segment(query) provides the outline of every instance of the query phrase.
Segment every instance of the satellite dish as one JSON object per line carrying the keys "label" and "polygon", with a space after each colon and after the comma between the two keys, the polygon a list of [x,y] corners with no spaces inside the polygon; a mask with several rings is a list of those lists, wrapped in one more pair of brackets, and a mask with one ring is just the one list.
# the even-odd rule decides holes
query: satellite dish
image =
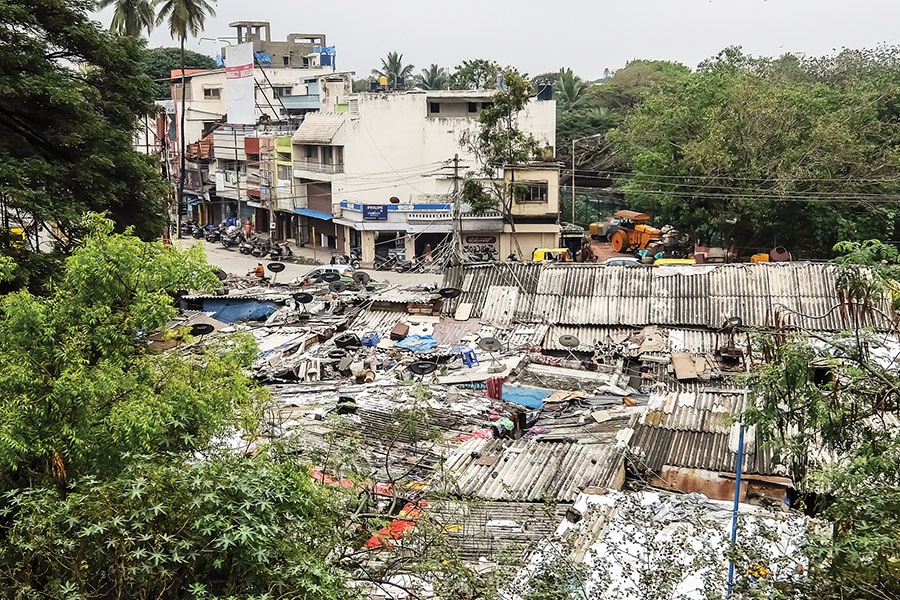
{"label": "satellite dish", "polygon": [[423,376],[432,373],[437,369],[437,365],[435,363],[426,361],[417,361],[412,363],[408,366],[408,370],[414,374],[419,376]]}
{"label": "satellite dish", "polygon": [[570,335],[563,335],[558,338],[559,344],[567,348],[575,348],[580,346],[580,340],[576,336]]}
{"label": "satellite dish", "polygon": [[313,301],[313,296],[308,293],[299,292],[294,294],[292,296],[295,301],[300,304],[307,304]]}
{"label": "satellite dish", "polygon": [[345,284],[339,281],[333,281],[329,283],[329,289],[336,293],[340,293],[346,291],[347,287]]}
{"label": "satellite dish", "polygon": [[274,273],[278,273],[284,271],[285,267],[285,263],[276,262],[272,262],[267,265],[267,269]]}
{"label": "satellite dish", "polygon": [[321,276],[321,280],[327,283],[330,283],[339,281],[341,277],[339,273],[332,271],[325,271]]}
{"label": "satellite dish", "polygon": [[353,274],[353,278],[356,282],[364,285],[368,283],[371,279],[368,273],[362,271],[358,271]]}
{"label": "satellite dish", "polygon": [[485,337],[480,339],[477,343],[480,348],[486,351],[491,353],[496,352],[502,349],[502,345],[500,341],[495,338],[491,337]]}
{"label": "satellite dish", "polygon": [[202,336],[213,332],[215,328],[212,324],[206,323],[195,323],[190,328],[190,334],[193,336]]}
{"label": "satellite dish", "polygon": [[733,316],[735,317],[730,317],[728,320],[728,325],[734,328],[742,327],[743,323],[741,317]]}
{"label": "satellite dish", "polygon": [[438,293],[441,297],[449,299],[455,298],[461,295],[462,292],[463,291],[457,288],[448,287],[438,290]]}

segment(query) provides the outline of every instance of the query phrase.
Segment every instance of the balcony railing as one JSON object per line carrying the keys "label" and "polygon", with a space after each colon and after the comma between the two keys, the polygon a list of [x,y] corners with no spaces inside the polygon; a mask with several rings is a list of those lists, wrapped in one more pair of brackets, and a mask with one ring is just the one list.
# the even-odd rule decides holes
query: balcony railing
{"label": "balcony railing", "polygon": [[320,173],[334,174],[337,173],[343,173],[344,167],[343,163],[335,164],[330,164],[306,161],[294,161],[293,166],[295,170],[302,170]]}

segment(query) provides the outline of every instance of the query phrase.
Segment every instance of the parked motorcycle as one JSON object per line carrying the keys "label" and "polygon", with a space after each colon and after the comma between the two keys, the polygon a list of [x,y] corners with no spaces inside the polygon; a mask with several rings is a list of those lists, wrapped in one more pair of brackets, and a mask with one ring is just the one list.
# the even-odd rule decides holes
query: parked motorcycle
{"label": "parked motorcycle", "polygon": [[205,230],[204,236],[206,241],[213,243],[221,241],[223,232],[222,228],[209,225]]}
{"label": "parked motorcycle", "polygon": [[235,230],[234,232],[228,233],[222,235],[221,240],[222,245],[226,248],[232,248],[237,247],[244,241],[244,237],[243,232],[239,230]]}
{"label": "parked motorcycle", "polygon": [[410,272],[418,268],[419,265],[418,260],[414,259],[413,260],[399,259],[394,269],[394,271],[399,273]]}
{"label": "parked motorcycle", "polygon": [[247,255],[251,255],[252,251],[255,246],[255,242],[253,238],[248,238],[241,233],[241,240],[238,245],[238,249],[241,254]]}
{"label": "parked motorcycle", "polygon": [[271,251],[271,241],[265,238],[254,238],[250,254],[255,257],[260,258],[268,255]]}
{"label": "parked motorcycle", "polygon": [[191,236],[196,239],[204,239],[206,232],[204,228],[196,224],[191,231]]}
{"label": "parked motorcycle", "polygon": [[397,263],[397,259],[396,255],[386,258],[385,258],[376,254],[374,262],[374,266],[375,270],[380,270],[385,271],[394,269]]}
{"label": "parked motorcycle", "polygon": [[274,241],[271,245],[270,256],[272,260],[281,260],[289,257],[293,255],[293,253],[287,242],[278,243],[278,241]]}

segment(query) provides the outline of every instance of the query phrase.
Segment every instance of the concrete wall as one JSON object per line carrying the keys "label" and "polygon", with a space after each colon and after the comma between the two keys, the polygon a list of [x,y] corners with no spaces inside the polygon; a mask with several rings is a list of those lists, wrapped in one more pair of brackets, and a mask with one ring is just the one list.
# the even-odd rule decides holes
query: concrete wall
{"label": "concrete wall", "polygon": [[[445,194],[452,191],[451,168],[439,169],[459,153],[461,167],[470,171],[478,167],[475,156],[461,148],[460,141],[464,134],[477,132],[477,117],[470,117],[466,111],[468,100],[456,102],[461,116],[436,115],[428,116],[429,101],[453,105],[452,98],[435,98],[422,93],[406,94],[356,94],[351,97],[357,101],[358,113],[353,114],[335,136],[332,144],[344,146],[344,175],[333,178],[335,201],[347,201],[371,204],[388,202],[390,197],[398,197],[402,203],[412,202],[426,194]],[[553,146],[555,135],[555,101],[533,101],[520,116],[520,127],[534,135],[544,145]],[[479,100],[490,101],[489,95]]]}

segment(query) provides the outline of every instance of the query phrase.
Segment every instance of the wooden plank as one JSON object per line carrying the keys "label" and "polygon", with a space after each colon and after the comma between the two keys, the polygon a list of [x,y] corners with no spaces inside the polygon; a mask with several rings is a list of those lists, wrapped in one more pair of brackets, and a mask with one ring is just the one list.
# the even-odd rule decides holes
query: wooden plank
{"label": "wooden plank", "polygon": [[672,354],[672,364],[674,368],[676,378],[679,380],[697,379],[697,373],[694,362],[689,352],[677,352]]}

